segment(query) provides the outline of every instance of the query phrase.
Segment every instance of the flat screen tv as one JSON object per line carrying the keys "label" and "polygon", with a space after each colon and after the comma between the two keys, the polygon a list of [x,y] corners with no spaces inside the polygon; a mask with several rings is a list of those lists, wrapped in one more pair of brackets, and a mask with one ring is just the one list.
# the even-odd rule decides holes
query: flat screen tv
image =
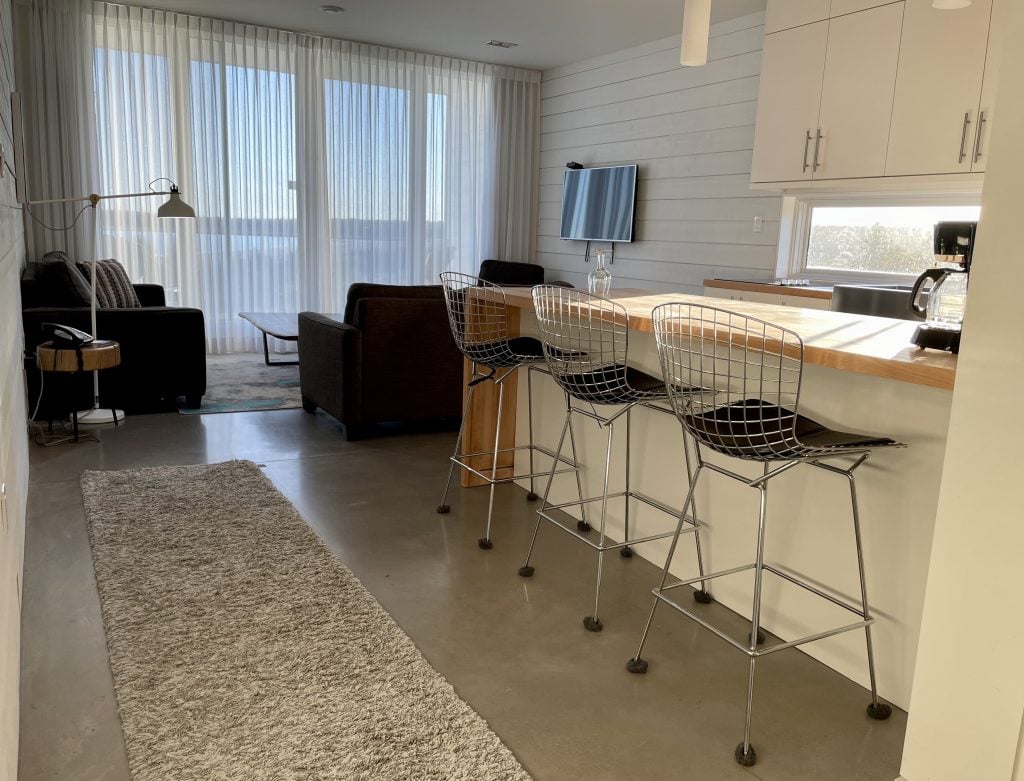
{"label": "flat screen tv", "polygon": [[617,242],[633,242],[637,178],[637,164],[620,166],[567,170],[564,176],[564,183],[560,235],[561,239]]}

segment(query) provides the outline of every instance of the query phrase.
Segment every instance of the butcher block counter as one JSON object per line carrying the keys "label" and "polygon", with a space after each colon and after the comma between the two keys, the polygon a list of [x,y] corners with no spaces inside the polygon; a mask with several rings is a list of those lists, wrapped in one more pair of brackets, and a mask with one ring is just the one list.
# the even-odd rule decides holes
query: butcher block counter
{"label": "butcher block counter", "polygon": [[[799,412],[832,427],[898,439],[909,447],[878,452],[857,472],[869,592],[877,622],[874,627],[880,694],[901,708],[908,707],[956,366],[956,356],[912,347],[913,322],[711,297],[618,288],[611,296],[629,312],[629,362],[642,370],[661,375],[650,315],[655,306],[670,301],[721,308],[788,328],[802,337],[805,347]],[[768,501],[767,558],[809,579],[835,584],[838,592],[855,601],[859,589],[846,481],[818,470],[800,467],[773,481]],[[637,409],[632,416],[632,489],[679,508],[687,484],[681,426],[667,413]],[[756,533],[757,493],[729,480],[710,478],[697,490],[698,514],[705,529],[707,567],[713,570],[748,562]],[[832,606],[811,603],[782,585],[765,592],[763,616],[768,631],[786,640],[836,625]],[[783,653],[805,652],[861,684],[866,683],[863,638],[851,632]],[[554,449],[565,415],[565,396],[547,376],[533,374],[533,431],[539,443]],[[600,493],[606,434],[591,424],[576,427],[585,494]],[[477,387],[473,408],[467,411],[468,450],[493,448],[495,399],[486,383]],[[508,419],[502,435],[504,446],[525,444],[527,429],[526,371],[519,371],[519,382],[506,389],[505,399],[516,406],[516,420]],[[512,332],[539,337],[529,288],[505,288]],[[752,584],[724,577],[713,586],[717,603],[749,615]],[[631,504],[631,524],[636,537],[664,531],[666,518]],[[656,585],[656,569],[615,556],[606,560],[606,568],[634,567],[628,575]],[[620,499],[608,505],[608,536],[621,541],[625,508]],[[575,499],[575,480],[566,475],[555,478],[549,498],[555,503]],[[621,488],[624,466],[624,431],[615,431],[612,482]],[[636,554],[661,567],[667,550],[667,540],[636,545]],[[499,466],[501,475],[528,472],[523,452]],[[695,576],[691,555],[677,556],[674,575]],[[643,614],[603,617],[640,631]],[[721,460],[729,469],[753,475],[760,465]],[[549,549],[542,538],[537,571],[559,564],[543,559]],[[546,470],[549,459],[541,458],[536,467]],[[589,582],[592,574],[589,569],[578,574]],[[502,544],[500,524],[496,529],[496,544]],[[530,522],[509,517],[505,523]],[[543,492],[543,480],[534,489]]]}
{"label": "butcher block counter", "polygon": [[[956,368],[956,355],[917,348],[910,341],[916,327],[914,322],[795,307],[668,293],[657,293],[635,289],[622,289],[612,293],[609,298],[624,306],[629,315],[629,329],[653,333],[651,311],[662,303],[678,302],[723,308],[738,314],[763,320],[795,332],[804,341],[804,362],[831,368],[947,390],[952,390]],[[505,293],[509,306],[533,311],[530,288],[506,288]]]}

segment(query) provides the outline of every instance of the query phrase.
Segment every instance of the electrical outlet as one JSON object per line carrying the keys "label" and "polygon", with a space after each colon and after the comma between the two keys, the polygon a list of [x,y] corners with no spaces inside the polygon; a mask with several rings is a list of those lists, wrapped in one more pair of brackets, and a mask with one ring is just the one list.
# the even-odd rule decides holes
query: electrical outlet
{"label": "electrical outlet", "polygon": [[759,215],[754,217],[753,225],[753,229],[755,233],[761,233],[763,226],[763,217]]}

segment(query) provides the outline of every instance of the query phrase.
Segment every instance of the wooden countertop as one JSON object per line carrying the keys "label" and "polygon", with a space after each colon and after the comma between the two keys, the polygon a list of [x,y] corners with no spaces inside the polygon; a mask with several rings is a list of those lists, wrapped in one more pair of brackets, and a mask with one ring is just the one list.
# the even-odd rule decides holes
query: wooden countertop
{"label": "wooden countertop", "polygon": [[831,300],[832,296],[831,290],[812,286],[800,286],[776,285],[763,283],[716,279],[704,279],[704,286],[709,287],[770,294]]}
{"label": "wooden countertop", "polygon": [[[796,332],[804,341],[804,359],[807,363],[919,385],[948,390],[952,390],[958,357],[949,353],[919,349],[910,343],[916,322],[843,313],[671,293],[658,293],[636,289],[618,289],[610,297],[627,309],[631,329],[643,332],[653,332],[651,313],[655,306],[672,301],[720,308],[773,323]],[[508,306],[531,310],[533,306],[530,288],[504,288]]]}

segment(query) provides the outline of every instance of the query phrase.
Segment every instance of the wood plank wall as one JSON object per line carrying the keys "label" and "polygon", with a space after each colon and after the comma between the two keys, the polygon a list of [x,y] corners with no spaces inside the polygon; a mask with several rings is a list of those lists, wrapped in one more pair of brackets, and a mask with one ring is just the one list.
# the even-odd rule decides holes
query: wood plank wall
{"label": "wood plank wall", "polygon": [[[550,270],[548,279],[563,279],[584,287],[590,266],[583,264],[585,243],[558,239],[564,165],[573,160],[588,166],[636,162],[640,164],[636,242],[617,245],[613,276],[615,285],[700,294],[703,278],[774,279],[782,197],[749,189],[764,18],[763,11],[713,26],[707,66],[687,69],[678,64],[680,35],[544,72],[542,86],[538,242],[538,262]],[[754,231],[754,217],[764,220],[761,232]]]}
{"label": "wood plank wall", "polygon": [[[15,781],[17,770],[19,681],[20,615],[25,513],[28,476],[28,455],[25,425],[26,407],[22,362],[23,343],[19,281],[25,254],[24,233],[21,212],[17,208],[13,176],[4,168],[0,186],[0,335],[0,448],[0,482],[6,486],[6,497],[0,498],[0,608],[0,781]],[[13,169],[13,142],[9,94],[15,89],[11,0],[0,0],[0,146]]]}

